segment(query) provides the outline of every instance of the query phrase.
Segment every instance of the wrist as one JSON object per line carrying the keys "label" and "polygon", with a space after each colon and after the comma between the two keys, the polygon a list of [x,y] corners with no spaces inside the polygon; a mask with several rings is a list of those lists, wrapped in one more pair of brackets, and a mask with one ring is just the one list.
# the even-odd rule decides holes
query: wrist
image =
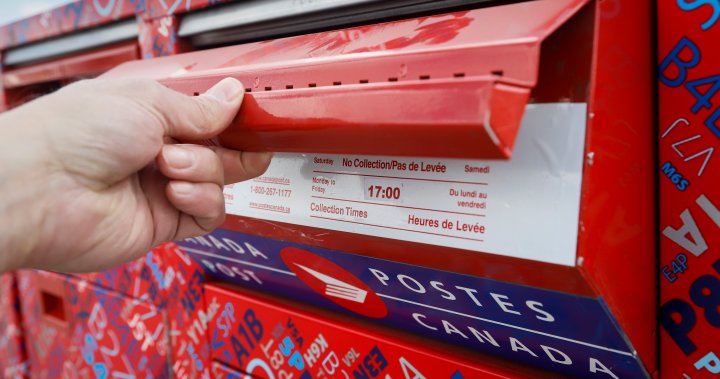
{"label": "wrist", "polygon": [[0,273],[26,267],[32,254],[37,251],[40,243],[39,234],[45,215],[44,181],[48,176],[50,170],[42,161],[47,152],[42,147],[43,136],[41,131],[25,118],[22,123],[12,122],[16,118],[12,111],[0,116],[0,187],[0,214],[2,218],[0,225]]}
{"label": "wrist", "polygon": [[0,195],[3,199],[0,209],[3,219],[2,226],[0,230],[0,273],[25,267],[32,252],[37,250],[38,240],[36,231],[42,221],[39,213],[33,209],[29,209],[28,204],[33,204],[35,197],[25,190],[26,186],[22,186],[14,183],[27,183],[23,175],[3,175],[0,179]]}

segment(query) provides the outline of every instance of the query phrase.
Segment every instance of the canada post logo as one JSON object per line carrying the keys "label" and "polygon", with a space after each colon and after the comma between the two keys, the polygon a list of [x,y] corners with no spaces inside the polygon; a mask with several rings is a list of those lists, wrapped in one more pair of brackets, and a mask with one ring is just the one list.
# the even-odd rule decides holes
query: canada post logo
{"label": "canada post logo", "polygon": [[286,266],[290,268],[303,282],[327,299],[344,308],[361,315],[373,318],[383,318],[387,316],[388,312],[386,305],[378,295],[363,282],[349,272],[332,262],[308,251],[292,247],[286,247],[281,250],[280,255]]}

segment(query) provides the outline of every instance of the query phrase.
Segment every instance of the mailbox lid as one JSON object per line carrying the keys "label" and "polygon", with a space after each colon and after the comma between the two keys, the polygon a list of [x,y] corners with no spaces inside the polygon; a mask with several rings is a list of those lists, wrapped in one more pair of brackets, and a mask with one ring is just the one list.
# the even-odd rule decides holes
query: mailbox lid
{"label": "mailbox lid", "polygon": [[[169,87],[188,94],[201,93],[223,78],[230,76],[240,79],[249,91],[237,120],[218,140],[222,145],[250,151],[281,151],[383,155],[492,158],[509,158],[530,93],[538,80],[541,43],[587,2],[580,0],[530,2],[440,15],[222,48],[127,64],[107,73],[105,77],[142,77],[160,80]],[[463,92],[457,88],[471,88],[473,93]]]}

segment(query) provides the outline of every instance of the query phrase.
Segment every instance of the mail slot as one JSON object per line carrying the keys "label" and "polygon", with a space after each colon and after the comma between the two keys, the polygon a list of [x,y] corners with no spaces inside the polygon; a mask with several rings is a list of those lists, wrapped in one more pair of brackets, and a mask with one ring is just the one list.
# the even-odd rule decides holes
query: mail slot
{"label": "mail slot", "polygon": [[523,368],[509,362],[499,361],[489,357],[483,357],[480,364],[465,362],[461,356],[453,356],[448,347],[436,346],[430,341],[396,339],[346,320],[340,321],[326,315],[309,312],[276,299],[271,300],[213,285],[206,285],[206,302],[209,314],[216,315],[208,322],[213,358],[221,365],[216,365],[216,373],[220,372],[222,377],[232,377],[232,367],[244,374],[263,378],[294,377],[303,378],[338,377],[370,378],[381,377],[407,377],[410,372],[416,377],[437,378],[555,378],[555,374]]}
{"label": "mail slot", "polygon": [[[199,93],[227,75],[240,79],[247,88],[245,104],[234,124],[214,142],[240,149],[277,151],[269,170],[261,177],[225,188],[227,221],[210,235],[176,242],[215,279],[297,300],[317,307],[363,318],[369,322],[431,338],[463,348],[578,377],[647,378],[656,371],[655,259],[652,98],[651,5],[649,1],[621,1],[616,8],[603,1],[533,1],[221,48],[124,65],[108,73],[108,77],[151,77],[185,94]],[[472,330],[486,330],[499,344],[495,346],[474,335]],[[543,346],[562,352],[568,360],[543,354]],[[420,110],[411,106],[422,97],[429,100]]]}

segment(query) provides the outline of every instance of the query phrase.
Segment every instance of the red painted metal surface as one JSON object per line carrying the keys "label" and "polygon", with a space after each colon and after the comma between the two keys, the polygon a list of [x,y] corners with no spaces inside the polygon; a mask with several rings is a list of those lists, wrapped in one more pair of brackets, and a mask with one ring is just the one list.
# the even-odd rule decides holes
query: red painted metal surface
{"label": "red painted metal surface", "polygon": [[511,363],[477,355],[471,361],[465,356],[455,355],[446,347],[415,339],[405,340],[375,328],[370,329],[358,322],[351,320],[339,320],[328,315],[291,305],[278,299],[270,300],[212,285],[206,285],[206,302],[209,314],[215,315],[210,320],[208,333],[211,339],[213,359],[222,365],[215,365],[216,377],[232,377],[232,370],[259,377],[296,377],[308,379],[326,377],[342,378],[347,377],[366,377],[485,378],[558,378],[558,375],[516,366]]}
{"label": "red painted metal surface", "polygon": [[[528,89],[500,84],[495,77],[464,80],[407,81],[397,84],[388,83],[347,85],[342,87],[327,87],[286,91],[269,91],[249,96],[235,122],[237,126],[220,135],[220,145],[251,151],[312,152],[354,154],[387,154],[406,156],[472,157],[503,158],[510,156],[529,93]],[[439,127],[444,128],[441,136],[436,132]],[[451,108],[458,110],[450,113],[443,111]],[[505,108],[507,112],[496,112]]]}
{"label": "red painted metal surface", "polygon": [[720,303],[720,190],[718,186],[720,132],[720,110],[718,93],[720,78],[720,53],[717,49],[717,42],[720,37],[720,2],[703,2],[692,4],[687,2],[661,1],[658,8],[659,114],[659,160],[657,165],[660,188],[660,260],[659,264],[661,337],[660,342],[661,378],[714,378],[720,373],[720,315],[717,310]]}
{"label": "red painted metal surface", "polygon": [[642,358],[648,371],[652,374],[657,369],[656,320],[656,295],[655,194],[654,175],[649,168],[654,166],[654,123],[652,61],[652,2],[648,0],[614,1],[596,2],[596,36],[587,135],[578,241],[578,268],[606,302]]}
{"label": "red painted metal surface", "polygon": [[34,84],[65,79],[92,78],[122,63],[133,60],[138,59],[138,48],[136,42],[128,42],[120,44],[70,56],[30,65],[13,68],[6,68],[2,76],[3,86],[8,89]]}
{"label": "red painted metal surface", "polygon": [[147,20],[159,19],[231,1],[225,0],[174,0],[170,1],[156,0],[133,0],[129,1],[111,0],[76,0],[45,12],[0,27],[0,50],[27,44],[108,24],[117,21],[137,16]]}
{"label": "red painted metal surface", "polygon": [[[170,87],[189,94],[202,92],[224,77],[232,76],[241,80],[250,91],[235,123],[219,139],[223,145],[246,150],[357,154],[497,158],[509,158],[529,92],[537,84],[542,41],[578,10],[586,1],[522,2],[509,9],[491,8],[358,28],[344,31],[316,34],[186,54],[121,66],[108,73],[106,77],[148,77],[160,80]],[[465,112],[446,112],[447,106],[453,106]],[[382,139],[378,140],[378,130],[382,130]]]}
{"label": "red painted metal surface", "polygon": [[180,19],[176,16],[165,16],[158,18],[146,19],[138,17],[139,36],[138,41],[141,51],[141,55],[143,59],[149,59],[177,54],[182,52],[188,48],[184,42],[178,37],[178,30]]}
{"label": "red painted metal surface", "polygon": [[16,286],[15,276],[12,272],[0,275],[0,377],[7,379],[23,379],[28,377],[28,367],[23,346],[23,331],[20,321],[19,307]]}
{"label": "red painted metal surface", "polygon": [[144,9],[142,1],[90,0],[77,0],[37,15],[0,27],[0,50],[30,43],[106,24],[130,17]]}

